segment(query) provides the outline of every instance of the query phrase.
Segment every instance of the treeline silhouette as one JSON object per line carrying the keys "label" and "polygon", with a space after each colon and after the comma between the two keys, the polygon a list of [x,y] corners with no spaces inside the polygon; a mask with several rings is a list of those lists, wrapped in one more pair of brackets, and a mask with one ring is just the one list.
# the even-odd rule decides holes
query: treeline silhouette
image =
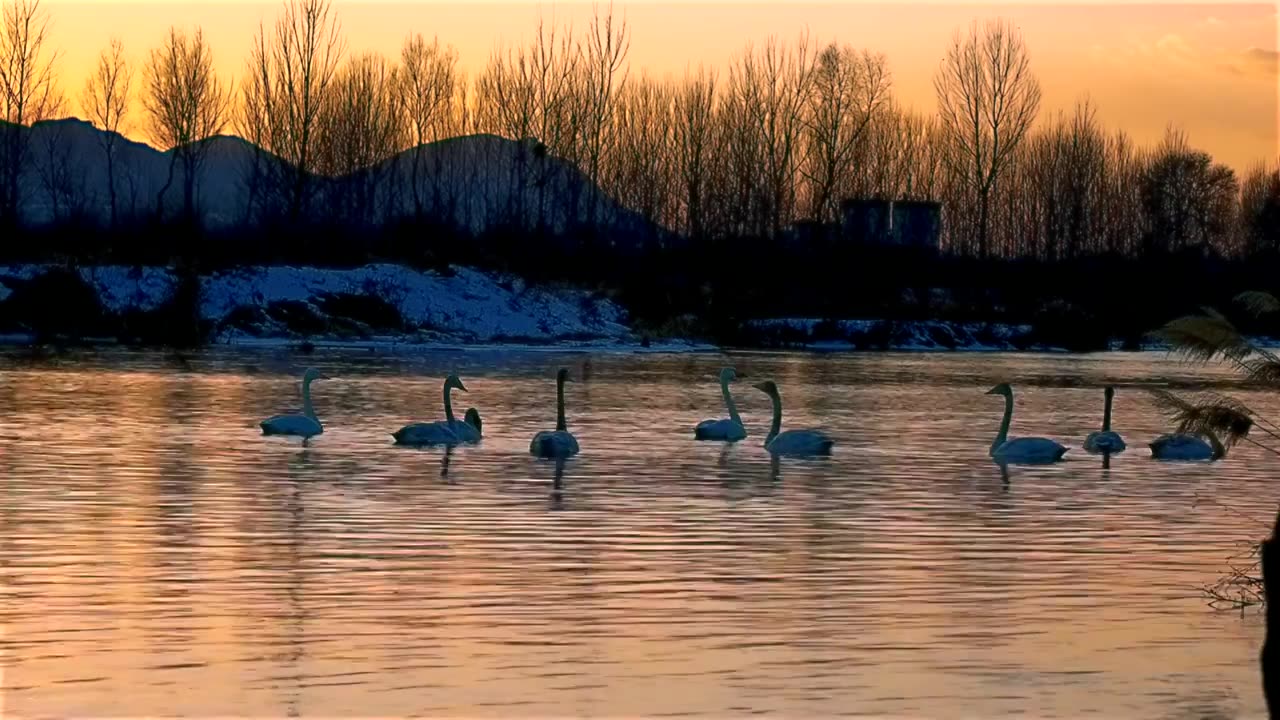
{"label": "treeline silhouette", "polygon": [[[1127,134],[1102,127],[1089,100],[1050,117],[1044,110],[1029,51],[1013,26],[999,20],[958,30],[934,78],[939,111],[920,114],[897,103],[887,57],[840,44],[815,47],[807,36],[746,47],[723,73],[698,67],[676,81],[658,80],[628,67],[628,26],[608,8],[582,28],[540,26],[529,44],[497,47],[474,77],[465,75],[451,46],[411,33],[397,58],[347,52],[337,17],[326,0],[287,0],[274,26],[260,26],[243,73],[234,86],[215,77],[211,49],[199,32],[173,28],[136,68],[117,40],[105,50],[79,98],[81,110],[103,133],[100,150],[108,166],[106,198],[74,198],[68,163],[36,162],[43,151],[25,130],[70,110],[57,88],[46,15],[36,0],[5,0],[0,65],[22,70],[0,75],[7,100],[0,154],[0,220],[19,242],[0,243],[0,256],[143,262],[181,261],[203,267],[255,262],[361,263],[375,258],[435,266],[465,263],[517,272],[534,280],[598,284],[618,293],[644,321],[679,325],[682,314],[700,317],[704,331],[728,334],[746,318],[778,315],[928,317],[1034,322],[1051,318],[1096,335],[1130,334],[1242,286],[1269,288],[1280,247],[1280,167],[1261,163],[1240,178],[1173,129],[1154,147],[1139,147]],[[938,251],[854,245],[832,235],[801,243],[790,230],[799,221],[836,222],[842,198],[933,200],[944,204]],[[239,175],[245,199],[235,224],[211,231],[202,214],[201,175],[224,132],[233,132],[253,148]],[[120,131],[132,123],[169,154],[167,180],[153,201],[123,205]],[[481,133],[520,141],[488,158],[511,182],[459,182],[456,169],[481,158],[445,160],[421,146]],[[23,220],[24,207],[42,192],[55,212],[39,228]],[[457,209],[475,196],[491,196],[482,224]],[[74,208],[109,205],[108,222]],[[22,179],[32,164],[43,168],[38,187]],[[636,216],[621,223],[615,203]]]}

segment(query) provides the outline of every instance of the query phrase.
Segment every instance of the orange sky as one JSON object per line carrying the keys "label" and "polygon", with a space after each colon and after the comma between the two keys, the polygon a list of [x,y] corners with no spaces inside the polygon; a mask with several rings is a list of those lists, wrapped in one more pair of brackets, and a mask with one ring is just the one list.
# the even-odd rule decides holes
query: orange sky
{"label": "orange sky", "polygon": [[[1276,159],[1280,119],[1277,103],[1277,17],[1275,4],[1183,4],[1015,3],[978,5],[955,2],[914,3],[666,1],[614,2],[615,12],[625,16],[631,29],[631,71],[679,75],[687,65],[700,63],[722,67],[750,41],[761,42],[772,34],[791,40],[807,27],[817,41],[837,40],[887,54],[898,99],[921,110],[934,110],[932,75],[953,31],[973,20],[1001,16],[1017,23],[1025,35],[1044,93],[1044,116],[1089,94],[1107,125],[1124,127],[1140,141],[1157,142],[1171,121],[1187,130],[1193,143],[1240,170],[1261,159]],[[100,49],[115,34],[135,59],[160,41],[168,25],[201,26],[212,45],[220,73],[238,77],[259,20],[271,21],[281,4],[254,0],[187,2],[180,0],[43,0],[53,20],[50,40],[62,53],[59,72],[67,89],[76,96]],[[477,71],[496,44],[528,41],[539,17],[582,26],[591,13],[590,3],[475,2],[339,0],[335,2],[351,51],[376,50],[393,56],[407,33],[434,35],[458,48],[464,70]]]}

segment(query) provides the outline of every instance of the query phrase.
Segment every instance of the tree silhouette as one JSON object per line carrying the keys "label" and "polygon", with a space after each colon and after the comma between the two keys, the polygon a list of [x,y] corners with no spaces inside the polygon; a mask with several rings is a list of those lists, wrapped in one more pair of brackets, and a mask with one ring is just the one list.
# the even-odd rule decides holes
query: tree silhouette
{"label": "tree silhouette", "polygon": [[103,131],[98,137],[107,162],[107,179],[110,209],[110,222],[113,228],[118,224],[118,209],[115,158],[123,122],[129,108],[132,73],[125,58],[123,44],[114,37],[100,55],[96,71],[86,82],[81,99],[82,109],[93,123]]}
{"label": "tree silhouette", "polygon": [[0,172],[0,221],[14,227],[21,222],[21,176],[30,151],[29,135],[24,127],[54,117],[63,108],[63,98],[55,86],[54,65],[58,57],[58,52],[45,53],[50,18],[41,8],[40,0],[5,0],[0,12],[0,110]]}
{"label": "tree silhouette", "polygon": [[200,28],[190,35],[176,28],[171,28],[162,47],[151,51],[145,70],[143,102],[148,121],[147,130],[153,142],[172,153],[167,180],[156,199],[157,216],[164,218],[164,197],[174,181],[176,167],[181,163],[183,186],[183,211],[186,222],[194,222],[197,217],[196,193],[199,175],[207,158],[209,147],[207,140],[221,132],[227,123],[231,97],[230,91],[224,89],[214,73],[212,51],[205,42]]}
{"label": "tree silhouette", "polygon": [[992,193],[1001,175],[1013,161],[1038,112],[1041,96],[1039,83],[1031,72],[1029,55],[1021,36],[1011,25],[999,20],[985,24],[981,31],[975,21],[967,34],[956,33],[934,80],[940,120],[950,146],[947,156],[952,168],[976,202],[978,215],[974,244],[979,257],[989,257],[989,239]]}
{"label": "tree silhouette", "polygon": [[[286,161],[283,168],[262,158],[254,170],[276,180],[274,189],[282,196],[288,220],[296,224],[310,209],[312,194],[312,176],[316,169],[317,124],[335,79],[344,48],[338,25],[328,0],[285,0],[283,14],[277,20],[271,35],[260,25],[248,64],[247,81],[242,87],[242,125],[256,136],[260,148]],[[277,169],[282,169],[284,177],[276,178]]]}

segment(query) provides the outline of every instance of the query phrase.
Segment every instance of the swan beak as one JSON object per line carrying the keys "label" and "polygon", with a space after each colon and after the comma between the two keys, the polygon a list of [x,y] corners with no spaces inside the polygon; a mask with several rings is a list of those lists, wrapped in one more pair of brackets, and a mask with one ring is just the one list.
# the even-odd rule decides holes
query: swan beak
{"label": "swan beak", "polygon": [[332,379],[327,375],[322,373],[317,376],[317,379]]}
{"label": "swan beak", "polygon": [[467,388],[463,385],[461,381],[458,381],[456,387],[460,390],[464,392],[468,392]]}

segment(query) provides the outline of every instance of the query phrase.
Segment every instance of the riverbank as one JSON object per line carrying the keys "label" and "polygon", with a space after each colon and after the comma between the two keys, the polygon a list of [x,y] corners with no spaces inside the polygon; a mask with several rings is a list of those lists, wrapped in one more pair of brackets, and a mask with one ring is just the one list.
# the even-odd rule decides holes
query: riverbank
{"label": "riverbank", "polygon": [[[709,352],[725,346],[756,350],[869,351],[1068,352],[1082,349],[1056,341],[1061,329],[1022,324],[913,320],[787,318],[746,321],[724,342],[669,333],[659,336],[636,328],[624,307],[605,294],[564,286],[532,286],[519,277],[454,266],[443,271],[414,269],[395,264],[372,264],[349,269],[265,265],[189,276],[167,267],[28,265],[0,267],[0,345],[50,344],[213,345],[244,347],[338,348],[395,351],[502,348],[635,352]],[[1157,343],[1093,339],[1094,350],[1162,350]]]}

